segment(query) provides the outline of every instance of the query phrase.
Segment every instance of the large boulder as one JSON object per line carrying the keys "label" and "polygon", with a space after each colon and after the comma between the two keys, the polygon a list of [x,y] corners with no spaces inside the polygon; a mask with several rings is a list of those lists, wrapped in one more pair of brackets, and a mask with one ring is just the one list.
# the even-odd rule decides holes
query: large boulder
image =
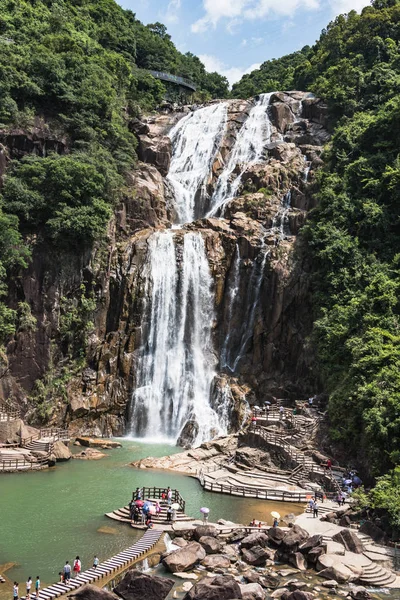
{"label": "large boulder", "polygon": [[318,575],[326,579],[331,580],[333,579],[339,583],[347,583],[355,578],[354,573],[347,567],[341,563],[337,562],[335,564],[319,572]]}
{"label": "large boulder", "polygon": [[182,537],[177,537],[172,540],[172,542],[173,544],[179,547],[183,547],[187,546],[188,542],[187,540],[186,540]]}
{"label": "large boulder", "polygon": [[356,600],[372,600],[372,597],[365,587],[359,586],[352,589],[351,589],[349,594],[352,599]]}
{"label": "large boulder", "polygon": [[324,546],[318,546],[316,547],[311,549],[307,554],[307,561],[312,564],[315,564],[321,555],[325,554],[326,550]]}
{"label": "large boulder", "polygon": [[203,547],[197,542],[191,542],[184,547],[170,553],[162,559],[162,563],[166,569],[173,573],[186,571],[192,568],[193,566],[206,557],[206,553]]}
{"label": "large boulder", "polygon": [[236,580],[231,576],[225,575],[227,576],[219,576],[212,578],[205,578],[198,583],[185,595],[183,600],[231,600],[242,599],[242,594],[240,586]]}
{"label": "large boulder", "polygon": [[278,527],[271,527],[268,531],[268,538],[271,545],[275,546],[279,546],[286,535],[286,531]]}
{"label": "large boulder", "polygon": [[174,584],[174,580],[164,577],[152,576],[135,569],[128,571],[120,583],[114,588],[114,592],[124,600],[143,600],[144,597],[147,600],[164,600],[168,595]]}
{"label": "large boulder", "polygon": [[88,584],[69,594],[68,593],[68,598],[73,598],[79,600],[116,600],[115,596],[111,593],[103,589],[97,587],[93,585]]}
{"label": "large boulder", "polygon": [[289,595],[285,596],[285,600],[314,600],[314,596],[312,593],[303,591],[304,590],[296,590],[292,592]]}
{"label": "large boulder", "polygon": [[205,567],[209,569],[218,569],[216,568],[226,569],[230,567],[231,563],[229,557],[225,556],[221,554],[214,554],[207,556],[202,560],[201,564]]}
{"label": "large boulder", "polygon": [[249,564],[253,566],[265,566],[267,560],[272,559],[274,554],[260,546],[254,546],[250,549],[243,548],[242,552],[243,560]]}
{"label": "large boulder", "polygon": [[283,539],[280,546],[280,551],[288,553],[292,553],[296,552],[301,544],[310,537],[307,531],[299,526],[295,524],[286,534]]}
{"label": "large boulder", "polygon": [[202,525],[198,526],[194,529],[193,536],[196,541],[199,541],[201,537],[217,537],[218,533],[218,531],[216,527],[212,525]]}
{"label": "large boulder", "polygon": [[216,554],[220,552],[221,552],[222,546],[218,539],[214,537],[208,536],[202,536],[199,540],[199,542],[202,546],[208,555],[209,554]]}
{"label": "large boulder", "polygon": [[307,553],[313,548],[318,546],[322,546],[323,540],[323,536],[319,534],[317,534],[312,536],[307,539],[302,543],[299,546],[299,551],[303,553]]}
{"label": "large boulder", "polygon": [[66,461],[70,459],[71,459],[72,455],[71,451],[69,449],[61,440],[54,441],[52,453],[54,456],[56,461],[59,462]]}
{"label": "large boulder", "polygon": [[249,583],[247,584],[240,584],[241,591],[243,600],[264,600],[265,594],[263,589],[260,584],[256,583]]}
{"label": "large boulder", "polygon": [[241,548],[245,548],[248,549],[254,546],[258,546],[265,547],[268,545],[268,537],[265,533],[261,532],[254,532],[244,538],[241,543]]}
{"label": "large boulder", "polygon": [[263,587],[268,589],[270,588],[274,588],[278,587],[279,583],[279,576],[275,572],[265,573],[264,575],[260,573],[253,571],[249,571],[251,572],[246,572],[243,576],[245,580],[249,583],[257,583]]}
{"label": "large boulder", "polygon": [[355,532],[349,529],[342,529],[342,530],[333,536],[332,535],[332,540],[337,542],[343,544],[346,549],[351,552],[359,554],[363,553],[364,549],[362,543]]}

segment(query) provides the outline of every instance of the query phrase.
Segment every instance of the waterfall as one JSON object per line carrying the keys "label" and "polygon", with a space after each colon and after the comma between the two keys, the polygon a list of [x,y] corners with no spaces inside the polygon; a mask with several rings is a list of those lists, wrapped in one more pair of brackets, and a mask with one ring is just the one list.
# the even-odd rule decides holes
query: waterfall
{"label": "waterfall", "polygon": [[232,321],[234,314],[234,308],[237,298],[239,290],[240,278],[240,267],[241,261],[239,245],[236,244],[235,256],[234,259],[231,279],[228,290],[228,303],[227,318],[226,318],[228,326],[224,341],[221,348],[220,365],[222,369],[228,366],[228,358],[233,328],[232,327]]}
{"label": "waterfall", "polygon": [[215,190],[211,199],[211,205],[207,216],[213,216],[217,214],[230,199],[236,196],[241,180],[243,174],[249,165],[256,163],[261,159],[265,146],[270,141],[272,129],[268,113],[268,107],[272,93],[261,94],[256,104],[251,110],[247,119],[242,126],[238,134],[227,165],[221,174],[217,182]]}
{"label": "waterfall", "polygon": [[[241,324],[239,328],[231,328],[231,324],[228,322],[228,330],[224,344],[226,350],[224,364],[220,367],[227,367],[232,373],[236,372],[237,366],[244,355],[247,349],[248,344],[254,333],[254,329],[257,312],[260,302],[261,288],[264,276],[266,262],[269,255],[269,250],[264,248],[264,239],[261,250],[254,262],[246,289],[247,290],[245,302],[241,303],[238,295],[235,296],[236,302],[232,305],[231,314],[237,311],[239,312],[237,320]],[[245,313],[241,314],[241,308],[244,308]],[[230,309],[228,305],[228,314]],[[229,346],[227,342],[227,338],[229,341]]]}
{"label": "waterfall", "polygon": [[221,138],[226,126],[227,118],[227,103],[218,103],[195,111],[180,120],[172,129],[169,134],[172,143],[173,153],[169,173],[167,178],[174,191],[174,205],[176,210],[178,223],[187,223],[204,216],[205,208],[208,203],[207,181],[211,171],[212,164],[217,152]]}
{"label": "waterfall", "polygon": [[283,196],[279,210],[275,216],[272,223],[272,227],[279,235],[279,239],[281,240],[285,238],[285,235],[290,235],[290,231],[288,214],[290,210],[291,206],[291,189]]}
{"label": "waterfall", "polygon": [[217,434],[226,434],[225,426],[220,424],[220,417],[210,404],[210,394],[215,372],[215,358],[212,351],[211,329],[214,313],[213,283],[201,234],[194,232],[184,233],[181,261],[178,257],[177,233],[169,230],[152,234],[148,241],[148,260],[145,274],[146,278],[145,295],[151,306],[147,307],[148,333],[142,345],[137,372],[137,386],[132,398],[130,419],[131,435],[159,439],[163,436],[176,440],[187,423],[192,423],[191,437],[196,445]]}

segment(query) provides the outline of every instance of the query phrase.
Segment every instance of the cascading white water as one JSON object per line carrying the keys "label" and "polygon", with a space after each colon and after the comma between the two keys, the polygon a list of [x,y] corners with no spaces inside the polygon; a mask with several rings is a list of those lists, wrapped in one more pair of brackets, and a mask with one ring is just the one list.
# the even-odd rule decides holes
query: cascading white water
{"label": "cascading white water", "polygon": [[194,427],[191,433],[196,445],[214,435],[226,433],[225,426],[220,424],[220,417],[210,404],[210,394],[215,372],[215,358],[212,351],[211,330],[214,312],[213,284],[201,233],[189,232],[184,235],[181,263],[177,259],[176,233],[169,230],[155,233],[148,239],[149,253],[145,294],[150,300],[150,308],[148,312],[149,331],[139,358],[136,389],[132,399],[130,422],[132,436],[160,439],[161,435],[176,440],[186,424],[191,421]]}
{"label": "cascading white water", "polygon": [[204,216],[204,208],[207,202],[207,194],[206,185],[211,169],[212,163],[218,149],[219,143],[226,126],[227,116],[227,103],[218,103],[198,110],[189,114],[178,122],[169,134],[173,148],[173,154],[167,179],[174,189],[174,205],[176,210],[178,223],[187,223]]}
{"label": "cascading white water", "polygon": [[213,216],[217,214],[230,199],[236,196],[244,171],[252,164],[257,163],[261,158],[266,144],[270,141],[272,129],[268,113],[268,107],[272,93],[261,94],[255,106],[251,109],[248,117],[239,131],[227,165],[221,174],[217,182],[215,190],[212,197],[208,216]]}
{"label": "cascading white water", "polygon": [[234,259],[231,280],[229,284],[228,295],[228,300],[227,321],[228,327],[221,350],[220,361],[221,368],[229,367],[229,356],[232,331],[231,323],[234,313],[235,300],[237,299],[240,281],[240,267],[241,261],[239,245],[236,244],[235,256]]}
{"label": "cascading white water", "polygon": [[290,235],[289,219],[288,216],[291,207],[291,203],[292,193],[290,189],[282,198],[280,207],[273,220],[272,225],[272,229],[278,233],[280,241],[284,239],[286,235]]}

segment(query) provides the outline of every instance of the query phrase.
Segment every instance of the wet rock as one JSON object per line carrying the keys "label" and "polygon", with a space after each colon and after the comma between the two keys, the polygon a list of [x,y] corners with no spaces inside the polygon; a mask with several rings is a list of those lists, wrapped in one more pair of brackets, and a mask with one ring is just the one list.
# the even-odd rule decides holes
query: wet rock
{"label": "wet rock", "polygon": [[265,533],[261,532],[254,532],[244,538],[241,542],[241,548],[245,548],[248,549],[254,546],[267,547],[269,538]]}
{"label": "wet rock", "polygon": [[201,537],[212,537],[216,538],[218,535],[218,530],[212,525],[200,525],[195,528],[193,532],[193,536],[196,541],[199,541]]}
{"label": "wet rock", "polygon": [[68,598],[73,598],[77,600],[116,600],[114,594],[90,584],[87,584],[77,590],[76,592],[68,593]]}
{"label": "wet rock", "polygon": [[243,560],[249,564],[253,566],[265,566],[267,560],[271,559],[272,553],[260,546],[254,546],[250,549],[243,549],[242,552]]}
{"label": "wet rock", "polygon": [[212,554],[205,557],[201,564],[209,569],[218,569],[216,568],[226,569],[230,567],[231,563],[228,557],[221,554]]}
{"label": "wet rock", "polygon": [[265,594],[263,588],[257,583],[250,583],[246,584],[241,584],[240,587],[242,596],[241,596],[243,600],[264,600]]}
{"label": "wet rock", "polygon": [[196,420],[188,420],[185,424],[177,440],[176,445],[185,448],[191,448],[199,430],[199,426]]}
{"label": "wet rock", "polygon": [[307,554],[307,561],[312,564],[315,564],[318,559],[321,555],[326,553],[326,549],[322,546],[318,546],[316,547],[311,549]]}
{"label": "wet rock", "polygon": [[304,571],[307,569],[307,563],[305,559],[303,554],[301,552],[297,552],[295,553],[289,557],[289,563],[299,570]]}
{"label": "wet rock", "polygon": [[168,595],[175,583],[173,579],[149,575],[138,570],[133,569],[128,571],[120,583],[114,588],[114,592],[124,600],[143,600],[144,597],[147,600],[164,600]]}
{"label": "wet rock", "polygon": [[363,553],[363,545],[355,532],[349,529],[342,529],[342,530],[333,536],[332,535],[332,540],[337,542],[343,544],[346,549],[347,550],[354,553],[359,554]]}
{"label": "wet rock", "polygon": [[206,557],[206,553],[203,547],[198,542],[190,542],[184,547],[177,550],[173,551],[163,558],[162,563],[166,569],[173,573],[174,572],[181,572],[189,570],[195,565]]}
{"label": "wet rock", "polygon": [[277,102],[272,104],[270,108],[271,116],[273,122],[277,128],[281,133],[285,133],[286,130],[289,123],[294,123],[295,117],[289,106],[285,103],[281,102]]}
{"label": "wet rock", "polygon": [[285,597],[285,600],[312,600],[314,599],[314,595],[310,592],[306,592],[302,590],[295,590]]}
{"label": "wet rock", "polygon": [[330,554],[343,555],[345,554],[345,549],[344,544],[330,540],[323,546],[326,548],[326,554]]}
{"label": "wet rock", "polygon": [[295,579],[287,582],[286,584],[291,591],[293,591],[297,589],[302,589],[306,587],[307,587],[307,583],[303,581],[300,581],[296,579]]}
{"label": "wet rock", "polygon": [[97,460],[105,457],[107,455],[94,448],[88,448],[85,450],[83,450],[79,453],[71,455],[73,459],[90,460]]}
{"label": "wet rock", "polygon": [[244,574],[244,579],[249,583],[257,583],[263,587],[268,589],[270,588],[274,588],[278,587],[279,583],[279,576],[274,572],[262,574],[254,571],[251,571]]}
{"label": "wet rock", "polygon": [[244,530],[236,530],[226,538],[228,543],[234,543],[239,542],[245,538],[247,534],[246,533]]}
{"label": "wet rock", "polygon": [[198,583],[184,596],[184,600],[232,600],[241,599],[242,597],[240,586],[236,580],[231,576],[227,575],[225,576],[219,576],[211,578],[204,578]]}
{"label": "wet rock", "polygon": [[322,582],[322,586],[326,588],[331,589],[335,588],[338,586],[338,582],[337,581],[332,579],[333,580],[329,580]]}
{"label": "wet rock", "polygon": [[278,599],[285,595],[289,593],[289,589],[287,587],[283,587],[275,590],[270,594],[272,598],[276,598]]}
{"label": "wet rock", "polygon": [[199,539],[199,543],[203,546],[207,554],[216,554],[220,552],[222,547],[221,543],[215,537],[207,536],[203,536]]}
{"label": "wet rock", "polygon": [[359,586],[350,590],[349,596],[355,600],[371,600],[372,598],[371,594],[369,593],[365,587]]}

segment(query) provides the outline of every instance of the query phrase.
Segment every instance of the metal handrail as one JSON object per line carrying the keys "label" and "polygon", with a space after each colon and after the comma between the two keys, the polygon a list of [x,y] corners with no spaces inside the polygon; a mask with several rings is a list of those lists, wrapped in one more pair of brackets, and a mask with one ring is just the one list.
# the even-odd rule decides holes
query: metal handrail
{"label": "metal handrail", "polygon": [[[161,499],[163,493],[167,494],[167,488],[151,487],[141,487],[142,493],[142,499]],[[178,503],[182,512],[185,512],[185,501],[178,490],[174,489],[170,491],[172,491],[172,500],[174,503]],[[132,497],[135,501],[137,499],[137,493],[136,491],[132,493]]]}
{"label": "metal handrail", "polygon": [[195,84],[190,80],[180,76],[174,75],[170,73],[160,71],[148,70],[148,72],[154,77],[161,80],[170,82],[187,87],[195,92],[197,88]]}

